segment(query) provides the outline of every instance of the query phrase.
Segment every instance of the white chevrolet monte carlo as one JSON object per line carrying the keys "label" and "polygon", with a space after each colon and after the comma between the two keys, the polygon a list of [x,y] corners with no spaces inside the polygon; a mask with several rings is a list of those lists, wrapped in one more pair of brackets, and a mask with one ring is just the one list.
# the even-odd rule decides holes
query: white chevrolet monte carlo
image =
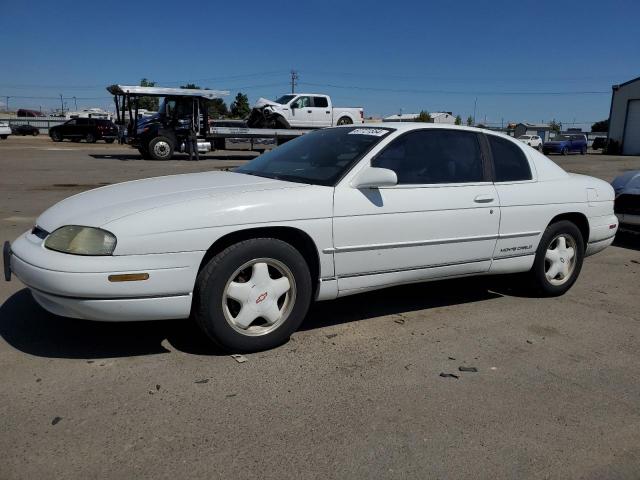
{"label": "white chevrolet monte carlo", "polygon": [[428,124],[404,124],[391,126],[346,126],[315,131],[287,143],[231,172],[216,171],[137,180],[84,192],[57,203],[38,217],[36,226],[5,248],[5,276],[14,273],[29,287],[36,301],[48,311],[62,316],[107,321],[194,318],[212,340],[232,351],[254,351],[274,347],[287,340],[303,320],[312,300],[324,300],[400,284],[472,275],[521,273],[542,296],[562,295],[577,280],[584,258],[611,245],[619,224],[613,210],[614,191],[606,181],[566,172],[542,154],[507,136],[479,129]]}

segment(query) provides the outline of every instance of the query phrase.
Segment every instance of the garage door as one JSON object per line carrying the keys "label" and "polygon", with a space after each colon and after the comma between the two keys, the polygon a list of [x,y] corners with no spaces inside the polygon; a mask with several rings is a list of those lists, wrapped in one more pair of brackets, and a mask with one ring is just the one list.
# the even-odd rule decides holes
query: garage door
{"label": "garage door", "polygon": [[628,105],[627,117],[626,121],[623,144],[623,154],[630,155],[640,155],[640,100],[631,100]]}

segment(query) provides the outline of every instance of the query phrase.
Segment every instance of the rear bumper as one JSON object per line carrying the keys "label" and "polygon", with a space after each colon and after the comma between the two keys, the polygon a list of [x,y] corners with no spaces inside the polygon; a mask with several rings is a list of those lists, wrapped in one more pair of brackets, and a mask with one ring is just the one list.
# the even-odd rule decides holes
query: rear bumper
{"label": "rear bumper", "polygon": [[[42,246],[42,240],[29,233],[25,233],[14,242],[8,259],[11,271],[30,289],[37,302],[50,313],[77,318],[107,321],[126,321],[186,318],[190,315],[192,293],[198,268],[204,252],[186,252],[165,254],[94,257],[84,257],[49,251]],[[127,273],[148,273],[148,279],[140,281],[110,281],[109,276]]]}
{"label": "rear bumper", "polygon": [[617,218],[614,214],[589,218],[589,228],[590,232],[588,241],[585,250],[585,256],[592,255],[601,251],[612,244],[615,238],[618,228],[619,223]]}

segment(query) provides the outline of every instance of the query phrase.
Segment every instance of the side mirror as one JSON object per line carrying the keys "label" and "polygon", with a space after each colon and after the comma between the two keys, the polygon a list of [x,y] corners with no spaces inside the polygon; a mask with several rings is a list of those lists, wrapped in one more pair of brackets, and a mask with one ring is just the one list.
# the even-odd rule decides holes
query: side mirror
{"label": "side mirror", "polygon": [[392,170],[384,168],[373,167],[369,166],[360,172],[351,182],[351,186],[358,189],[384,187],[393,186],[397,185],[398,182],[396,173]]}
{"label": "side mirror", "polygon": [[294,102],[294,103],[291,104],[290,107],[291,110],[299,108],[298,104]]}

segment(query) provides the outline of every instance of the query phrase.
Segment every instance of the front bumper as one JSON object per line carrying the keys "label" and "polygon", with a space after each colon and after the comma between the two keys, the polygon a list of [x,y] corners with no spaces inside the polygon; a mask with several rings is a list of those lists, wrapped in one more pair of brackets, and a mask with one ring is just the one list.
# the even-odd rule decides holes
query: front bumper
{"label": "front bumper", "polygon": [[[190,313],[192,295],[198,268],[204,252],[186,252],[162,254],[94,257],[86,257],[55,252],[45,248],[41,239],[27,232],[15,241],[8,256],[10,269],[31,291],[37,302],[49,312],[68,317],[107,321],[125,321],[187,318]],[[150,274],[147,280],[114,282],[108,279],[110,275],[142,272]]]}

